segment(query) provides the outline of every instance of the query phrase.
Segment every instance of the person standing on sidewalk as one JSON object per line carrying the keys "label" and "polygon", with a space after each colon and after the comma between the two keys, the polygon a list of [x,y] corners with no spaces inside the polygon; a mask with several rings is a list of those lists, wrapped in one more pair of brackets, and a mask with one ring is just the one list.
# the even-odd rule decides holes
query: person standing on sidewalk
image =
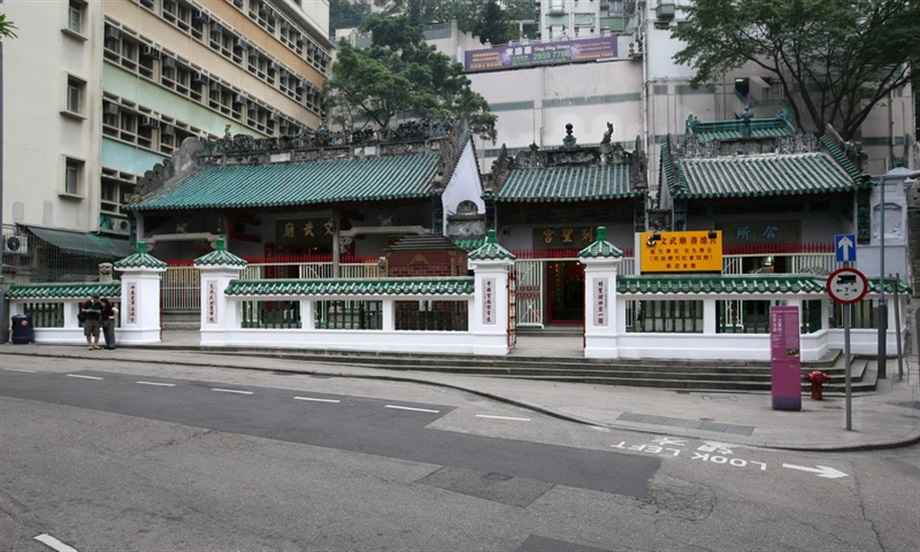
{"label": "person standing on sidewalk", "polygon": [[88,349],[91,350],[102,348],[98,345],[100,335],[102,312],[102,305],[98,294],[95,294],[81,306],[81,311],[84,315],[84,334],[86,338]]}
{"label": "person standing on sidewalk", "polygon": [[105,349],[112,350],[116,349],[115,342],[115,328],[118,314],[118,310],[108,298],[101,298],[100,303],[102,307],[101,314],[101,323],[105,344]]}

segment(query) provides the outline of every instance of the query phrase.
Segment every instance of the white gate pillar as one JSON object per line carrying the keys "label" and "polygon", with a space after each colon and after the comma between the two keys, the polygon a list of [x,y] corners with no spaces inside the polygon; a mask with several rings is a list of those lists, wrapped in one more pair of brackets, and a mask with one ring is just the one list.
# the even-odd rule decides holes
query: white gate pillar
{"label": "white gate pillar", "polygon": [[507,355],[510,350],[509,341],[510,322],[509,317],[509,294],[508,287],[509,275],[514,263],[515,256],[498,244],[494,230],[489,230],[485,244],[468,255],[468,261],[475,274],[475,291],[469,326],[475,337],[474,344],[474,355]]}
{"label": "white gate pillar", "polygon": [[617,314],[617,266],[622,260],[623,252],[606,240],[606,228],[601,226],[597,228],[597,240],[579,253],[580,262],[585,265],[585,319],[584,323],[585,341],[584,354],[586,358],[618,358],[617,339],[619,331],[617,324],[620,318]]}
{"label": "white gate pillar", "polygon": [[138,242],[136,253],[115,263],[114,268],[122,273],[121,279],[120,326],[118,333],[118,341],[124,345],[157,343],[161,342],[161,298],[160,294],[162,273],[168,268],[166,263],[146,253],[146,246],[144,242]]}
{"label": "white gate pillar", "polygon": [[227,331],[239,329],[241,325],[241,313],[234,301],[228,299],[225,292],[230,282],[238,278],[247,265],[246,261],[227,251],[224,238],[218,238],[214,250],[195,260],[193,264],[200,272],[201,300],[200,345],[228,345]]}

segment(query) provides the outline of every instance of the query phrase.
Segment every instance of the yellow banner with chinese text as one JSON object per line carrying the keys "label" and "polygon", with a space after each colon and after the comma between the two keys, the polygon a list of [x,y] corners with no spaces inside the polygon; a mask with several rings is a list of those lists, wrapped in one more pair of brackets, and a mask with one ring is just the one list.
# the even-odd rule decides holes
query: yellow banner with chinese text
{"label": "yellow banner with chinese text", "polygon": [[718,230],[708,231],[648,232],[640,233],[640,263],[642,273],[678,272],[722,272],[722,232]]}

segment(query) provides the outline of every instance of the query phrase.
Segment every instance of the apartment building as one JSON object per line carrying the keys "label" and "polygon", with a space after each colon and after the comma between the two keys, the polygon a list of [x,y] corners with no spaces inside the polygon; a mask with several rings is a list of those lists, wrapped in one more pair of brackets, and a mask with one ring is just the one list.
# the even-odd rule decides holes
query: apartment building
{"label": "apartment building", "polygon": [[[463,63],[474,90],[483,95],[499,118],[497,142],[476,140],[483,172],[489,172],[504,143],[511,155],[528,149],[531,144],[550,147],[562,140],[560,129],[571,122],[579,136],[603,136],[608,122],[615,127],[614,139],[628,147],[639,135],[650,157],[650,181],[656,181],[661,146],[673,135],[682,136],[689,116],[711,121],[739,118],[747,105],[756,118],[771,117],[796,99],[786,97],[780,84],[752,63],[728,73],[711,87],[693,89],[689,84],[694,70],[672,60],[683,44],[671,38],[671,29],[687,19],[684,8],[693,0],[540,0],[540,40],[523,39],[504,45],[482,44],[444,24],[428,30],[425,37],[440,50]],[[877,106],[863,125],[858,141],[867,157],[866,170],[875,175],[892,169],[892,158],[901,158],[910,166],[916,163],[914,91],[907,85]]]}
{"label": "apartment building", "polygon": [[330,70],[333,44],[328,38],[328,2],[324,0],[59,0],[42,2],[8,1],[0,6],[17,27],[17,38],[3,41],[3,265],[10,280],[50,280],[95,278],[98,263],[118,259],[130,250],[131,222],[123,206],[134,197],[136,183],[154,166],[170,158],[186,138],[247,134],[258,138],[293,135],[318,127],[321,120],[321,88]]}

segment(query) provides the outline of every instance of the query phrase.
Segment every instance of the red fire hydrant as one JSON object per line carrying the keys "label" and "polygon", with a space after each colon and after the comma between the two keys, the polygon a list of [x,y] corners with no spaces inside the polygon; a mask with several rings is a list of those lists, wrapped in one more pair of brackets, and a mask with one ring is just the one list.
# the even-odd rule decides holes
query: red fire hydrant
{"label": "red fire hydrant", "polygon": [[811,372],[804,378],[811,383],[811,398],[814,400],[823,400],[823,384],[829,381],[829,376],[823,372],[818,370],[815,370]]}

